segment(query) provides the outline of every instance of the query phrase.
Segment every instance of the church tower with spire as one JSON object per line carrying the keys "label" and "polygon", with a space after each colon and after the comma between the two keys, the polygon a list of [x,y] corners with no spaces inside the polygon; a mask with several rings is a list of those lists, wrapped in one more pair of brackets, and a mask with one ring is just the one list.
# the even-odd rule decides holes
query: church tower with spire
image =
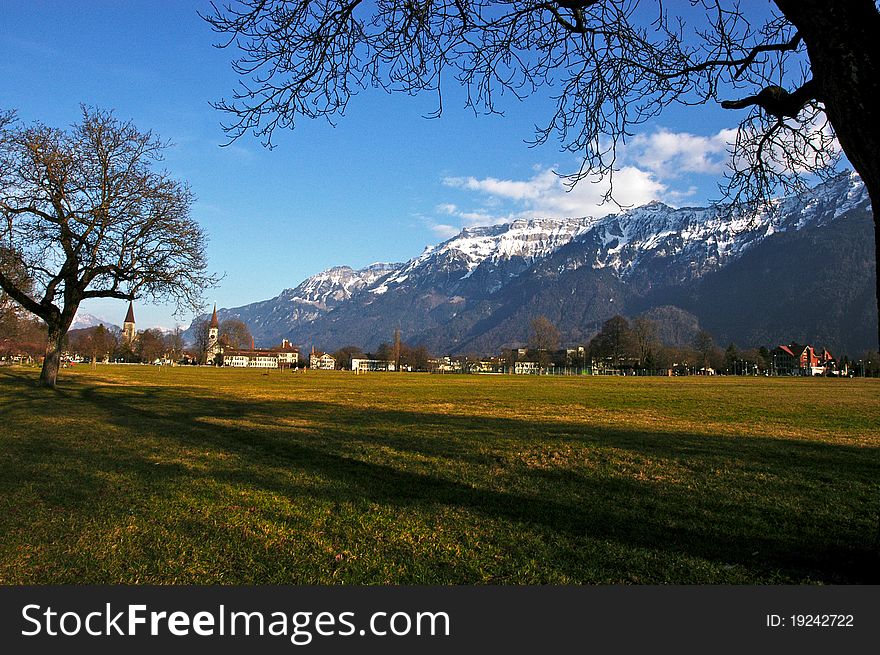
{"label": "church tower with spire", "polygon": [[207,347],[207,354],[212,357],[220,353],[219,332],[219,323],[217,315],[216,304],[215,303],[211,320],[209,324]]}
{"label": "church tower with spire", "polygon": [[136,327],[132,303],[130,300],[127,313],[123,324],[122,335],[123,344],[129,347],[133,347],[136,339]]}

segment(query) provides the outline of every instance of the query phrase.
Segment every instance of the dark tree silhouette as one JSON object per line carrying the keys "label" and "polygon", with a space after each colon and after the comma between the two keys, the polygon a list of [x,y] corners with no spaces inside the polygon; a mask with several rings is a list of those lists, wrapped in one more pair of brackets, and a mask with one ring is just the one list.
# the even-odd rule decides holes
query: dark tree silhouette
{"label": "dark tree silhouette", "polygon": [[[522,98],[546,89],[557,105],[536,131],[538,144],[557,137],[562,148],[582,156],[583,165],[569,178],[573,183],[587,176],[613,174],[617,149],[637,125],[658,115],[667,105],[715,103],[744,113],[731,155],[726,197],[746,206],[801,189],[817,177],[829,176],[838,169],[840,147],[866,185],[873,207],[880,207],[880,69],[880,14],[874,0],[775,0],[770,4],[715,0],[670,3],[659,0],[380,0],[369,3],[358,0],[244,0],[215,8],[205,18],[224,39],[220,46],[239,49],[232,66],[242,79],[231,98],[214,104],[230,118],[224,126],[232,140],[250,131],[270,146],[274,129],[293,127],[299,117],[336,119],[359,90],[372,86],[410,94],[436,93],[438,115],[443,109],[443,85],[451,79],[466,88],[466,105],[477,111],[496,112],[502,94]],[[875,211],[875,239],[880,257],[880,235]]]}
{"label": "dark tree silhouette", "polygon": [[559,332],[555,325],[544,315],[540,315],[530,321],[531,332],[529,339],[529,347],[535,350],[554,351],[559,347]]}
{"label": "dark tree silhouette", "polygon": [[349,345],[339,349],[333,353],[333,356],[336,361],[339,368],[348,370],[350,367],[352,357],[363,355],[363,351],[359,346]]}
{"label": "dark tree silhouette", "polygon": [[[0,114],[0,238],[5,254],[0,260],[0,287],[22,307],[46,322],[48,338],[40,381],[43,386],[55,387],[63,341],[81,301],[91,298],[145,299],[176,302],[179,309],[198,309],[202,290],[215,281],[206,271],[205,235],[189,215],[192,196],[187,186],[152,168],[166,146],[150,133],[139,132],[131,123],[118,121],[110,112],[82,107],[82,121],[65,131],[38,124],[28,127],[18,126],[12,113]],[[27,286],[17,282],[21,270],[26,271]]]}
{"label": "dark tree silhouette", "polygon": [[555,325],[544,315],[540,315],[530,321],[531,330],[529,338],[529,347],[533,355],[542,369],[547,369],[550,365],[552,361],[553,353],[558,347],[559,341],[559,332]]}
{"label": "dark tree silhouette", "polygon": [[704,368],[708,367],[713,354],[716,348],[712,335],[708,331],[702,330],[696,335],[693,346],[698,355],[700,365]]}
{"label": "dark tree silhouette", "polygon": [[166,350],[164,334],[158,328],[150,328],[139,333],[136,345],[136,353],[139,360],[144,363],[151,363],[161,358]]}
{"label": "dark tree silhouette", "polygon": [[634,337],[638,345],[639,359],[642,365],[648,366],[647,361],[650,353],[652,361],[653,359],[653,351],[659,344],[657,336],[657,326],[655,322],[645,317],[637,317],[633,319],[631,327]]}
{"label": "dark tree silhouette", "polygon": [[118,344],[114,335],[101,324],[100,325],[77,331],[76,335],[71,331],[69,340],[71,349],[81,354],[88,355],[91,359],[92,368],[96,368],[97,362],[101,359],[110,356],[117,348]]}
{"label": "dark tree silhouette", "polygon": [[241,349],[250,348],[252,344],[252,336],[246,324],[240,320],[236,319],[226,319],[219,324],[219,338],[223,346],[235,349]]}
{"label": "dark tree silhouette", "polygon": [[165,346],[167,351],[171,358],[172,362],[178,362],[181,358],[183,354],[185,345],[183,336],[184,330],[180,325],[175,325],[174,330],[166,335],[165,336]]}
{"label": "dark tree silhouette", "polygon": [[596,360],[607,360],[616,367],[627,360],[639,358],[639,348],[637,339],[628,322],[624,317],[617,315],[604,322],[601,331],[593,337],[589,344],[590,357]]}

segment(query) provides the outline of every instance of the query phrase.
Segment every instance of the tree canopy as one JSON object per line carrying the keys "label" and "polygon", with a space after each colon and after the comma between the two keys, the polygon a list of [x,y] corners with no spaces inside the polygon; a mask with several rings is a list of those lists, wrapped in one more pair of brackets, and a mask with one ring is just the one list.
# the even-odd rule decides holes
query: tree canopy
{"label": "tree canopy", "polygon": [[149,132],[140,132],[132,123],[120,121],[109,111],[82,107],[82,121],[64,130],[40,124],[20,126],[11,112],[0,115],[0,238],[5,253],[0,260],[0,287],[21,306],[47,323],[48,341],[40,383],[55,386],[62,342],[82,300],[93,298],[141,299],[175,303],[179,309],[199,309],[203,289],[216,281],[207,271],[205,234],[189,214],[193,198],[188,186],[153,168],[167,145]]}

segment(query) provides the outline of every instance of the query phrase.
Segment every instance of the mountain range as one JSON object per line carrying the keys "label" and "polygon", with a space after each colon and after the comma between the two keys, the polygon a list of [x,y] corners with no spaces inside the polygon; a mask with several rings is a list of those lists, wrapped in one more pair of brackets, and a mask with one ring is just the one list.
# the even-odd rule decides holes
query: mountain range
{"label": "mountain range", "polygon": [[686,342],[698,328],[712,332],[717,343],[749,347],[798,341],[854,353],[877,346],[872,210],[864,186],[855,173],[845,173],[799,196],[782,199],[760,213],[708,207],[674,208],[658,202],[600,217],[519,220],[498,225],[469,228],[404,263],[378,263],[359,270],[344,266],[331,267],[271,299],[217,312],[219,319],[238,318],[247,324],[259,345],[277,344],[283,337],[304,347],[331,351],[349,344],[369,350],[391,339],[396,328],[410,345],[425,344],[432,353],[489,353],[528,342],[530,319],[545,314],[559,329],[562,345],[585,344],[613,314],[652,316],[669,340]]}

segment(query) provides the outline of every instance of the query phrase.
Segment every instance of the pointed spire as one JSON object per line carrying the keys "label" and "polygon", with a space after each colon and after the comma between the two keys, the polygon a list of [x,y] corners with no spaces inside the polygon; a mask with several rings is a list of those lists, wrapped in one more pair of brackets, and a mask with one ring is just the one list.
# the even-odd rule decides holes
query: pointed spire
{"label": "pointed spire", "polygon": [[219,324],[217,316],[216,303],[214,305],[213,313],[209,327],[212,328],[219,328]]}
{"label": "pointed spire", "polygon": [[125,318],[124,323],[135,323],[135,321],[132,302],[130,300],[127,313]]}

